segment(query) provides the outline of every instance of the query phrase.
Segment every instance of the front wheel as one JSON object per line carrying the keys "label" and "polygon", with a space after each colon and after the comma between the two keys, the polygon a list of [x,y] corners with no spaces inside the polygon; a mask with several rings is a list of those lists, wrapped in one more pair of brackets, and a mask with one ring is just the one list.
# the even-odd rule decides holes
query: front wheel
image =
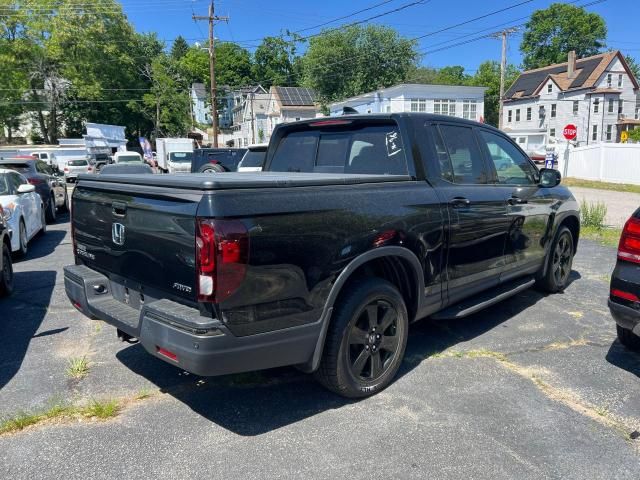
{"label": "front wheel", "polygon": [[201,169],[201,173],[213,174],[217,173],[221,173],[225,172],[225,168],[220,165],[216,164],[212,164],[206,166]]}
{"label": "front wheel", "polygon": [[547,268],[545,274],[537,280],[537,286],[541,289],[547,292],[554,293],[563,291],[568,284],[571,271],[574,252],[574,248],[573,237],[570,230],[565,227],[560,227],[552,244],[547,259]]}
{"label": "front wheel", "polygon": [[19,248],[17,252],[16,251],[17,256],[21,258],[26,256],[28,251],[28,240],[26,228],[24,221],[21,218],[19,225]]}
{"label": "front wheel", "polygon": [[46,216],[46,221],[49,223],[54,223],[56,220],[57,215],[56,214],[55,197],[51,196],[47,205]]}
{"label": "front wheel", "polygon": [[2,261],[2,268],[0,271],[0,297],[9,296],[13,291],[13,273],[12,262],[11,258],[10,251],[6,244],[3,244],[1,248]]}
{"label": "front wheel", "polygon": [[372,395],[387,387],[395,376],[403,359],[408,335],[408,316],[403,297],[394,285],[380,278],[363,279],[360,284],[352,286],[342,297],[331,320],[319,369],[315,374],[317,380],[328,389],[342,396],[350,398],[360,398]]}

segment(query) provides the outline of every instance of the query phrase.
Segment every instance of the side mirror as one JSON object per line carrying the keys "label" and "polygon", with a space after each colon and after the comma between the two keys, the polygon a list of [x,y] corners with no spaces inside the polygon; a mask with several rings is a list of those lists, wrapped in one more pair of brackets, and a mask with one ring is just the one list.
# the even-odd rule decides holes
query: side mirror
{"label": "side mirror", "polygon": [[35,191],[35,186],[30,184],[22,184],[18,187],[17,192],[19,194],[23,194],[30,193]]}
{"label": "side mirror", "polygon": [[546,168],[542,168],[540,171],[540,180],[539,185],[544,188],[551,188],[556,186],[560,184],[561,180],[561,175],[558,170]]}

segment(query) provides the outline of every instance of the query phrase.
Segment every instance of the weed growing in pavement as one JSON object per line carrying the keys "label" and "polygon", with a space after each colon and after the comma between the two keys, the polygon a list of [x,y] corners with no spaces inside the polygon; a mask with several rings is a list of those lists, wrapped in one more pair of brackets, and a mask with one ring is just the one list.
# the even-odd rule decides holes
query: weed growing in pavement
{"label": "weed growing in pavement", "polygon": [[81,414],[86,417],[95,417],[101,419],[105,419],[113,417],[117,415],[120,409],[119,403],[115,400],[100,401],[92,400],[87,406],[81,409]]}
{"label": "weed growing in pavement", "polygon": [[601,229],[605,227],[604,220],[606,216],[607,210],[606,204],[600,201],[596,202],[588,202],[584,198],[581,203],[581,225],[585,227],[590,227],[598,229]]}
{"label": "weed growing in pavement", "polygon": [[87,375],[89,371],[89,365],[87,360],[85,356],[81,357],[74,357],[69,360],[68,365],[66,371],[67,376],[78,379],[83,377]]}

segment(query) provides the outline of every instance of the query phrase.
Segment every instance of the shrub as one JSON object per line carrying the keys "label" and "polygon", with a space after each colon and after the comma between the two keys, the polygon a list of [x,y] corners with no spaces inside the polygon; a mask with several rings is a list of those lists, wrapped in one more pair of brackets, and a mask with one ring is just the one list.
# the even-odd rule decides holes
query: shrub
{"label": "shrub", "polygon": [[607,211],[606,205],[602,202],[588,202],[583,199],[581,203],[581,222],[582,226],[600,229],[605,227],[604,221]]}

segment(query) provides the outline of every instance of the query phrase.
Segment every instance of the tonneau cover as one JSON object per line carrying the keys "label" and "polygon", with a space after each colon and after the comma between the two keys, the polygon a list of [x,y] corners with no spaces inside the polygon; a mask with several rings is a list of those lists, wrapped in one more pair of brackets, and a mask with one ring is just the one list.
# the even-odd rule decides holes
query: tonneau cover
{"label": "tonneau cover", "polygon": [[115,183],[199,190],[219,190],[257,188],[292,187],[357,184],[406,181],[412,180],[411,176],[401,175],[380,175],[346,174],[279,172],[227,172],[212,174],[161,174],[155,175],[142,174],[130,175],[113,175],[105,174],[95,175],[83,174],[79,175],[79,180],[84,182]]}

